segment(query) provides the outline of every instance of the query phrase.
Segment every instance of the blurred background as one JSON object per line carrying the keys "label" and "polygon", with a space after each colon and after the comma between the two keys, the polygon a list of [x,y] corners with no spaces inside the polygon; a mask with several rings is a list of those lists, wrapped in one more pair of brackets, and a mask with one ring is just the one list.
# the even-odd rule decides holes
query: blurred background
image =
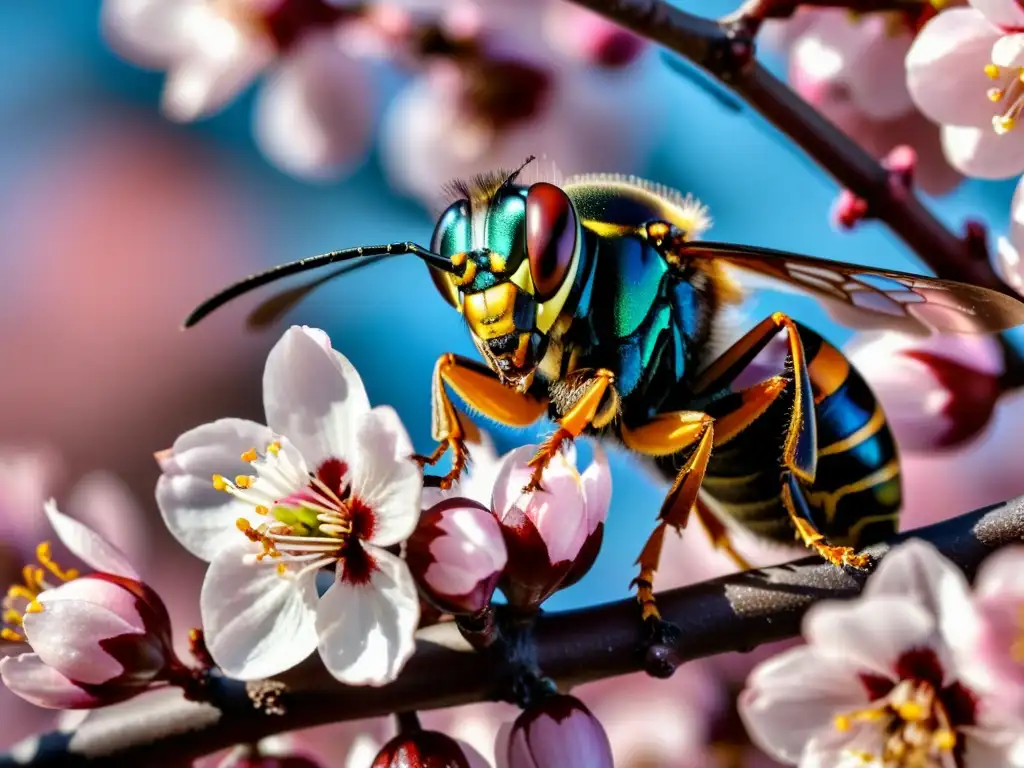
{"label": "blurred background", "polygon": [[[240,300],[185,334],[179,322],[194,305],[227,282],[273,264],[345,246],[405,240],[430,242],[434,192],[452,176],[541,154],[567,171],[628,171],[692,193],[709,205],[715,223],[709,237],[906,270],[926,271],[889,233],[874,223],[840,234],[829,221],[837,189],[830,179],[747,110],[695,74],[670,67],[659,52],[623,37],[575,40],[580,28],[558,1],[523,3],[548,15],[543,35],[531,34],[529,22],[484,3],[483,19],[461,9],[444,22],[450,30],[507,29],[507,46],[540,46],[550,68],[537,86],[537,72],[510,70],[503,103],[521,96],[520,115],[494,116],[487,129],[458,131],[460,114],[444,108],[451,71],[383,56],[379,42],[403,22],[383,16],[369,35],[357,29],[352,45],[362,52],[358,83],[333,84],[314,67],[304,83],[322,86],[323,94],[282,86],[295,71],[279,72],[276,94],[245,87],[212,116],[182,123],[202,110],[193,102],[161,100],[166,77],[118,57],[145,46],[130,36],[102,35],[100,0],[54,0],[0,8],[6,43],[0,49],[0,243],[0,360],[1,528],[10,576],[24,551],[45,535],[40,500],[54,494],[66,510],[92,522],[127,549],[171,606],[178,633],[198,624],[197,596],[203,569],[166,535],[152,498],[159,471],[152,455],[189,428],[224,415],[262,419],[260,380],[266,352],[289,322],[322,327],[362,374],[373,402],[396,407],[421,451],[429,448],[429,383],[434,360],[445,351],[475,355],[461,319],[438,297],[420,262],[398,260],[359,272],[319,290],[268,333],[250,333],[244,323],[256,300]],[[743,742],[728,714],[729,687],[742,682],[745,660],[726,659],[691,669],[665,685],[626,679],[579,690],[617,739],[637,738],[628,702],[641,684],[663,697],[663,750],[647,743],[615,747],[634,766],[753,765],[751,754],[727,748]],[[956,449],[906,454],[908,528],[1024,492],[1003,447],[1015,430],[1015,393],[1007,393],[988,427]],[[664,489],[624,455],[612,456],[615,485],[604,548],[587,578],[549,601],[549,609],[564,609],[623,597]],[[927,201],[955,229],[969,216],[1005,232],[1012,183],[962,182],[940,173],[928,183],[943,194]],[[671,541],[664,557],[665,586],[727,572],[731,566],[694,529],[684,542]],[[390,730],[385,722],[303,737],[305,745],[330,743],[325,761],[363,768]],[[841,345],[852,337],[809,300],[761,292],[745,308],[751,323],[781,307]],[[330,121],[352,127],[343,146],[306,153],[319,139],[304,121],[288,117],[300,90],[304,99],[335,99]],[[482,706],[431,716],[484,749],[509,708]],[[2,692],[4,746],[53,721]],[[778,74],[786,74],[784,39],[760,53]],[[501,450],[535,439],[539,432],[512,434],[493,430]],[[730,10],[730,4],[705,0],[682,5],[709,16]],[[530,103],[530,88],[545,94],[545,107]],[[418,13],[446,5],[420,0]]]}

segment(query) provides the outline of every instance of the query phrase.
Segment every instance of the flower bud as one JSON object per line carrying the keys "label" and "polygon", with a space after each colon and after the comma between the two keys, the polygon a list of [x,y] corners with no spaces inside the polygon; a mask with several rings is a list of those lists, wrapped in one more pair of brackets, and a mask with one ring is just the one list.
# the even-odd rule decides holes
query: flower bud
{"label": "flower bud", "polygon": [[537,447],[528,445],[509,453],[504,460],[495,483],[492,508],[501,526],[508,551],[508,562],[500,585],[510,604],[521,610],[534,610],[572,575],[577,580],[592,565],[601,538],[610,495],[610,482],[607,464],[599,450],[584,482],[571,460],[563,454],[557,454],[544,471],[540,490],[525,495],[522,491],[533,473],[527,462],[535,455]]}
{"label": "flower bud", "polygon": [[380,750],[370,768],[488,768],[488,761],[469,745],[435,731],[417,731],[399,734]]}
{"label": "flower bud", "polygon": [[464,498],[448,498],[434,505],[422,514],[416,530],[407,542],[406,559],[422,595],[439,609],[452,614],[474,614],[487,607],[507,561],[506,547],[500,527],[488,508],[477,502]]}
{"label": "flower bud", "polygon": [[508,744],[508,768],[613,768],[613,761],[609,739],[600,723],[583,703],[571,696],[560,695],[544,699],[536,706],[522,713],[513,725]]}
{"label": "flower bud", "polygon": [[955,446],[978,434],[988,423],[1001,391],[999,379],[1003,369],[1003,360],[998,344],[993,338],[983,336],[949,335],[923,338],[911,337],[893,332],[869,334],[848,348],[851,360],[866,379],[880,400],[901,447],[918,451]]}

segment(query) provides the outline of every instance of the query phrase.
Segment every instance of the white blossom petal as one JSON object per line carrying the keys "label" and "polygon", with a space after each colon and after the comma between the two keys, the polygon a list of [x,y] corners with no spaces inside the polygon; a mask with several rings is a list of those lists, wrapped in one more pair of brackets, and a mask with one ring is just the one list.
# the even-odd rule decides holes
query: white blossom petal
{"label": "white blossom petal", "polygon": [[982,128],[946,125],[942,127],[941,136],[943,151],[951,165],[966,176],[984,179],[997,179],[1010,178],[1024,172],[1024,135],[1019,128],[999,136],[990,125]]}
{"label": "white blossom petal", "polygon": [[805,746],[814,735],[832,727],[832,721],[836,714],[857,710],[869,702],[867,693],[856,677],[854,668],[834,657],[822,656],[815,647],[804,646],[782,652],[754,669],[738,702],[739,711],[752,741],[775,758],[793,764],[799,761]]}
{"label": "white blossom petal", "polygon": [[171,65],[187,46],[187,24],[183,23],[194,8],[202,4],[204,0],[103,0],[100,15],[101,30],[108,45],[118,54],[141,66],[162,69]]}
{"label": "white blossom petal", "polygon": [[312,469],[328,458],[338,458],[348,461],[359,451],[353,437],[358,424],[364,414],[369,411],[369,402],[361,379],[349,361],[325,343],[327,336],[318,330],[294,326],[289,328],[268,355],[263,381],[264,402],[268,424],[276,433],[286,436],[300,451]]}
{"label": "white blossom petal", "polygon": [[116,475],[101,470],[87,475],[77,482],[65,507],[74,518],[85,523],[122,552],[130,556],[134,563],[146,562],[150,533],[147,527],[147,511],[143,510],[126,484]]}
{"label": "white blossom petal", "polygon": [[359,426],[356,438],[359,448],[352,460],[352,495],[371,509],[373,516],[373,529],[367,540],[371,543],[383,547],[402,542],[410,536],[419,520],[422,483],[421,470],[409,457],[412,452],[411,441],[396,412],[391,407],[376,407],[364,416]]}
{"label": "white blossom petal", "polygon": [[983,15],[992,24],[1004,28],[1024,27],[1024,12],[1018,0],[969,0],[969,4]]}
{"label": "white blossom petal", "polygon": [[221,550],[212,561],[203,583],[200,600],[201,615],[207,646],[214,660],[229,676],[245,680],[260,679],[278,674],[300,663],[317,647],[315,620],[317,596],[315,583],[316,571],[312,570],[299,577],[290,572],[284,575],[278,573],[275,560],[268,558],[258,564],[253,561],[258,548],[236,531],[237,542]]}
{"label": "white blossom petal", "polygon": [[977,597],[1000,596],[1012,596],[1024,598],[1024,546],[1016,545],[1002,549],[991,555],[982,563],[976,578],[974,590]]}
{"label": "white blossom petal", "polygon": [[255,110],[255,134],[258,144],[271,161],[289,173],[310,179],[330,179],[350,170],[362,160],[371,134],[374,95],[362,65],[340,47],[333,30],[307,34],[281,63],[270,80],[261,88]]}
{"label": "white blossom petal", "polygon": [[815,605],[806,615],[803,626],[804,635],[809,643],[816,647],[820,655],[829,657],[859,671],[869,672],[895,680],[897,662],[904,653],[915,648],[932,647],[935,634],[938,628],[934,615],[916,603],[913,594],[904,596],[889,595],[866,597],[847,603],[831,601]]}
{"label": "white blossom petal", "polygon": [[51,499],[44,505],[45,513],[59,539],[73,554],[94,570],[137,580],[139,576],[126,557],[121,551],[83,524],[61,513],[58,509],[55,501]]}
{"label": "white blossom petal", "polygon": [[986,94],[992,84],[983,69],[989,63],[992,46],[1002,34],[976,10],[969,8],[953,8],[936,15],[921,30],[907,54],[906,60],[907,82],[911,97],[923,113],[938,124],[983,127],[991,132],[991,118],[996,113]]}
{"label": "white blossom petal", "polygon": [[96,698],[51,667],[43,663],[34,652],[17,656],[0,659],[0,677],[7,688],[22,698],[38,706],[54,709],[68,709],[91,706],[97,702]]}
{"label": "white blossom petal", "polygon": [[415,650],[415,633],[419,620],[420,610],[417,589],[407,566],[400,558],[371,545],[363,545],[374,562],[368,583],[354,584],[345,580],[341,562],[338,567],[338,578],[321,599],[316,619],[320,652],[325,665],[334,677],[346,684],[380,686],[394,680]]}
{"label": "white blossom petal", "polygon": [[[251,421],[239,419],[223,419],[196,428],[180,436],[175,442],[170,457],[161,462],[164,472],[157,484],[156,499],[165,523],[172,534],[189,552],[209,562],[222,547],[238,541],[239,534],[234,524],[239,517],[249,519],[254,525],[258,524],[254,507],[213,486],[212,477],[219,474],[229,478],[251,472],[252,467],[241,459],[242,453],[254,448],[263,451],[276,437],[269,428]],[[290,460],[301,463],[301,456],[282,438],[282,451],[287,451]]]}
{"label": "white blossom petal", "polygon": [[213,3],[203,3],[188,9],[182,22],[188,45],[177,57],[174,66],[169,70],[162,99],[163,110],[170,119],[185,122],[214,114],[244,89],[276,56],[275,48],[270,38],[236,22],[220,12]]}
{"label": "white blossom petal", "polygon": [[588,530],[588,534],[593,533],[597,526],[605,521],[609,510],[612,492],[612,476],[605,451],[595,442],[593,446],[593,458],[591,463],[581,476],[581,484],[585,502]]}

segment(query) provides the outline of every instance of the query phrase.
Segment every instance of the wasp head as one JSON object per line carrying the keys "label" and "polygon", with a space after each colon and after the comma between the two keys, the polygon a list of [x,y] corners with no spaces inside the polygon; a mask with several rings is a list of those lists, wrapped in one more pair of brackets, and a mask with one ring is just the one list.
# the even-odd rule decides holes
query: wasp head
{"label": "wasp head", "polygon": [[551,329],[569,302],[580,268],[583,234],[573,202],[559,186],[543,182],[525,186],[513,184],[515,174],[488,185],[479,179],[474,187],[461,185],[462,195],[443,212],[435,229],[431,249],[449,259],[457,269],[452,273],[432,270],[434,281],[444,297],[464,315],[480,353],[505,384],[524,392],[532,382],[534,373],[546,350]]}

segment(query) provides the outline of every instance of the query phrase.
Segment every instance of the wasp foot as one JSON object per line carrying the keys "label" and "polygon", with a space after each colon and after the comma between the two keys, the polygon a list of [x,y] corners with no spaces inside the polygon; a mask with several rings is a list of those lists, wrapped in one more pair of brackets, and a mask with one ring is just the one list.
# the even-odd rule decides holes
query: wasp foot
{"label": "wasp foot", "polygon": [[796,517],[794,521],[798,536],[806,546],[813,549],[824,559],[835,566],[842,567],[848,566],[858,569],[866,568],[872,563],[869,555],[857,554],[853,547],[843,546],[834,546],[827,544],[823,536],[805,521]]}
{"label": "wasp foot", "polygon": [[537,453],[527,464],[534,469],[530,480],[523,489],[523,493],[529,493],[541,488],[541,479],[544,471],[551,461],[558,453],[564,443],[574,439],[572,433],[563,428],[559,428],[539,446]]}
{"label": "wasp foot", "polygon": [[662,619],[656,604],[652,583],[653,571],[645,570],[629,585],[637,588],[637,600],[641,608],[641,619],[644,625],[644,640],[640,649],[644,655],[644,668],[648,675],[662,680],[671,677],[680,663],[678,644],[681,638],[681,632],[677,626]]}
{"label": "wasp foot", "polygon": [[438,486],[446,490],[451,488],[458,480],[468,460],[468,451],[462,439],[452,437],[441,441],[430,456],[415,454],[409,457],[423,469],[427,466],[434,466],[445,454],[450,448],[452,452],[452,463],[450,471],[439,479]]}

